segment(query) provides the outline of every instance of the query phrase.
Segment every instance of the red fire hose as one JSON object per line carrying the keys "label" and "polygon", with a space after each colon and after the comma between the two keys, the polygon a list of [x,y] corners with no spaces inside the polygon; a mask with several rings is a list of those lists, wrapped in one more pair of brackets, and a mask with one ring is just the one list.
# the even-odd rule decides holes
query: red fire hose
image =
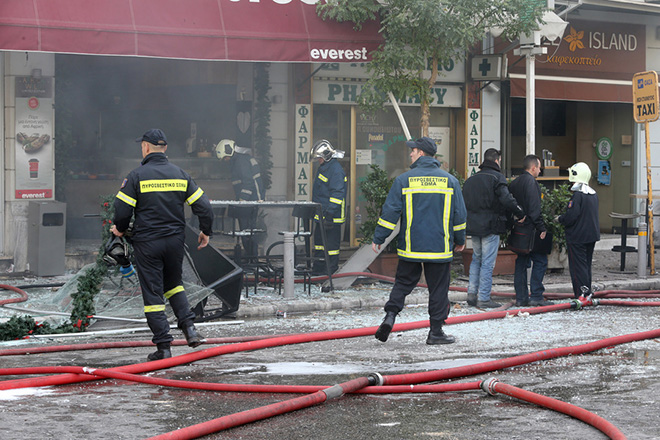
{"label": "red fire hose", "polygon": [[[419,392],[436,392],[475,389],[476,383],[428,385],[410,385],[420,383],[455,378],[557,357],[584,353],[611,346],[639,340],[660,337],[660,329],[629,335],[620,336],[573,347],[563,347],[495,361],[437,371],[387,376],[383,377],[379,375],[358,379],[331,387],[253,386],[226,384],[209,384],[152,378],[130,374],[150,371],[223,354],[298,343],[372,335],[377,327],[314,333],[303,335],[285,335],[268,339],[238,343],[231,346],[215,347],[165,360],[101,370],[77,367],[40,367],[17,369],[0,369],[0,375],[69,373],[65,375],[0,382],[0,389],[5,389],[80,382],[104,377],[196,389],[218,389],[224,391],[297,392],[313,394],[220,418],[159,436],[153,438],[193,438],[325,402],[330,397],[338,397],[348,392],[370,393]],[[618,429],[605,420],[581,408],[495,381],[487,387],[492,391],[505,394],[573,416],[597,428],[613,439],[626,438]],[[504,317],[512,311],[495,311],[485,313],[449,318],[446,325]],[[592,301],[572,302],[543,307],[522,309],[532,314],[591,305]],[[601,305],[629,305],[659,306],[660,302],[645,302],[598,300]],[[394,330],[399,331],[428,327],[428,320],[395,325]],[[374,377],[379,377],[386,386],[375,386]],[[26,300],[26,294],[24,299],[15,299],[10,302],[18,302]],[[602,295],[616,294],[610,291]]]}
{"label": "red fire hose", "polygon": [[179,440],[192,439],[234,427],[316,405],[323,403],[330,399],[341,397],[343,394],[353,392],[369,385],[377,384],[375,375],[356,379],[304,396],[225,416],[206,422],[156,436],[150,438],[154,440],[175,439]]}
{"label": "red fire hose", "polygon": [[9,290],[19,294],[21,296],[18,298],[12,298],[0,300],[0,306],[7,304],[23,302],[27,301],[28,297],[26,292],[16,287],[10,285],[0,284],[1,289]]}
{"label": "red fire hose", "polygon": [[488,393],[492,395],[496,393],[500,393],[562,413],[578,419],[594,427],[602,432],[613,440],[626,440],[626,436],[615,426],[603,418],[580,407],[561,401],[499,382],[495,379],[490,379],[482,382],[481,388]]}

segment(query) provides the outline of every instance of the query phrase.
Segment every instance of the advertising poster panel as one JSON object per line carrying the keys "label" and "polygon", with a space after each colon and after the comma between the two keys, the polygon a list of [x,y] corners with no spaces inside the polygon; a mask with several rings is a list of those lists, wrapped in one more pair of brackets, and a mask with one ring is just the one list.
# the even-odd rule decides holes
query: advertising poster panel
{"label": "advertising poster panel", "polygon": [[49,77],[41,77],[21,76],[16,78],[16,92],[15,105],[16,111],[15,134],[15,167],[16,171],[15,192],[15,199],[53,199],[54,168],[53,161],[54,156],[53,123],[54,118],[53,99],[53,79]]}

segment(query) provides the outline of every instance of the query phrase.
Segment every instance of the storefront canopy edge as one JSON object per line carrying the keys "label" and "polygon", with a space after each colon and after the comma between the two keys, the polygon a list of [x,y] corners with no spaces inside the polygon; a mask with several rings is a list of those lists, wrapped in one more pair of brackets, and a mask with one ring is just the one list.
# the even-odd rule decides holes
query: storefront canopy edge
{"label": "storefront canopy edge", "polygon": [[0,50],[28,51],[216,60],[286,62],[363,62],[371,58],[367,55],[383,41],[376,22],[365,23],[361,31],[355,31],[350,24],[323,20],[317,16],[315,6],[308,0],[291,0],[284,5],[282,1],[270,0],[251,1],[245,0],[1,0],[0,5]]}

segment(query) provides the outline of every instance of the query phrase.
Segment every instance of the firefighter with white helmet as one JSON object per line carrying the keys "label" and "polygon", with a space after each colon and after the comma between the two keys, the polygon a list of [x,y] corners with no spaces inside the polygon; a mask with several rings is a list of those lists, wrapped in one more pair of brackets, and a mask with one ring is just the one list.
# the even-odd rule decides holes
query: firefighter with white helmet
{"label": "firefighter with white helmet", "polygon": [[329,262],[326,268],[322,262],[325,258],[325,250],[320,229],[316,226],[314,236],[314,249],[315,263],[312,272],[319,274],[334,273],[338,268],[341,237],[341,226],[346,220],[346,209],[347,179],[344,171],[337,159],[343,158],[344,152],[340,150],[336,150],[328,140],[323,139],[315,143],[311,151],[311,157],[319,160],[319,168],[313,184],[313,194],[312,201],[322,205],[323,218],[315,217],[316,222],[323,221],[326,233],[326,243]]}
{"label": "firefighter with white helmet", "polygon": [[[223,139],[216,145],[214,149],[216,157],[221,160],[229,161],[231,170],[232,184],[236,200],[245,201],[261,201],[265,199],[265,190],[260,167],[257,161],[252,157],[250,149],[238,146],[232,139]],[[247,255],[256,256],[258,253],[258,242],[248,237],[242,237],[243,247]],[[255,226],[250,226],[254,220],[247,221],[239,217],[239,225],[241,229],[251,228]]]}
{"label": "firefighter with white helmet", "polygon": [[571,189],[573,194],[568,204],[566,212],[555,219],[565,226],[566,234],[567,249],[571,279],[575,298],[582,297],[586,298],[593,293],[591,284],[592,280],[592,262],[595,243],[600,240],[598,209],[598,197],[595,190],[588,185],[591,178],[591,171],[587,163],[579,162],[569,168],[569,181],[574,183]]}
{"label": "firefighter with white helmet", "polygon": [[250,149],[238,146],[233,140],[227,139],[222,139],[216,146],[214,150],[217,158],[221,160],[228,160],[231,162],[232,182],[236,200],[255,201],[264,200],[265,196],[265,192],[259,164],[250,154]]}

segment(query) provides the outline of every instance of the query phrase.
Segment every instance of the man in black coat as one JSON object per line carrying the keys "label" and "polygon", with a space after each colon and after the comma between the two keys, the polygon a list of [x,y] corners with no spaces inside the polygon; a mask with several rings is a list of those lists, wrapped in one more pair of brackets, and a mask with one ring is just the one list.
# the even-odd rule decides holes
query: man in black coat
{"label": "man in black coat", "polygon": [[[518,254],[515,265],[514,284],[516,295],[516,306],[544,306],[554,304],[544,299],[543,294],[545,290],[543,280],[548,264],[547,254],[537,252],[533,250],[526,254]],[[508,185],[511,193],[522,207],[526,214],[523,225],[533,225],[538,234],[537,239],[543,240],[546,236],[546,228],[541,215],[541,207],[542,195],[540,187],[536,179],[540,173],[540,158],[535,155],[527,155],[523,161],[524,172]],[[527,281],[527,271],[528,267],[532,267],[531,277],[529,287]]]}
{"label": "man in black coat", "polygon": [[500,170],[501,155],[498,150],[491,148],[484,153],[484,162],[479,166],[480,171],[467,179],[463,187],[463,195],[467,211],[467,222],[466,233],[471,236],[473,252],[469,273],[468,304],[482,308],[495,308],[502,305],[491,300],[492,277],[500,242],[500,234],[506,233],[506,211],[510,212],[517,218],[523,219],[525,213],[514,197],[510,194],[506,180]]}

